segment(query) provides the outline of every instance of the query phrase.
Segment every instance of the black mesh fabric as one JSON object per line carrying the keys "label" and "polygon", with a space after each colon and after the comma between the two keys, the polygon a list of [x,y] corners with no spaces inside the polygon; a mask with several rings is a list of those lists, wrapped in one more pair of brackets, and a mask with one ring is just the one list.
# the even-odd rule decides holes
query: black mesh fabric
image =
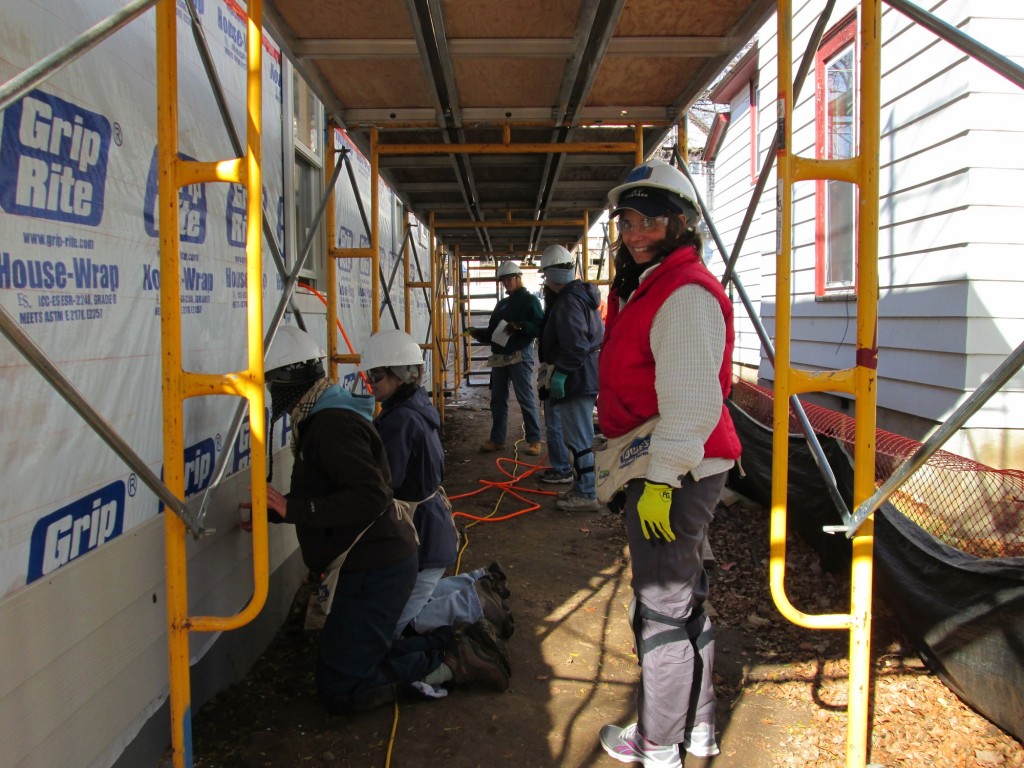
{"label": "black mesh fabric", "polygon": [[[875,516],[874,564],[876,593],[892,610],[901,627],[928,665],[962,701],[1019,740],[1024,738],[1024,557],[981,557],[948,544],[912,520],[909,515],[887,501]],[[802,434],[788,435],[789,474],[787,492],[787,527],[809,542],[817,552],[824,570],[836,571],[850,568],[850,540],[841,534],[826,534],[822,527],[841,523]],[[731,400],[727,403],[741,441],[743,476],[734,468],[728,486],[765,506],[771,506],[772,458],[772,429]],[[826,421],[819,417],[825,409],[807,407],[818,438],[846,504],[852,506],[853,463],[844,440],[818,427]],[[951,500],[945,505],[932,504],[931,517],[956,520],[964,516],[956,493],[941,495],[943,477],[948,487],[964,482],[964,474],[1002,476],[979,465],[974,473],[965,459],[959,460],[960,473],[930,475],[933,496]],[[986,508],[996,511],[1002,499],[996,496]],[[1015,529],[1005,525],[1007,540],[1012,544]]]}

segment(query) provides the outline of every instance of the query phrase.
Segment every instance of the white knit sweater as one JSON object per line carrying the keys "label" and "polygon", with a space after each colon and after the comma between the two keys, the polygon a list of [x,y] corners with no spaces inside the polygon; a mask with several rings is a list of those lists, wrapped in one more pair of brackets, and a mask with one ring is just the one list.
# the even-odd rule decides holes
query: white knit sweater
{"label": "white knit sweater", "polygon": [[[734,463],[732,459],[704,458],[703,446],[721,417],[722,397],[718,375],[725,346],[725,322],[718,302],[712,294],[699,285],[687,284],[670,294],[655,315],[650,332],[650,342],[655,361],[655,380],[660,416],[652,437],[647,480],[679,487],[684,476],[691,472],[696,480],[731,469]],[[641,282],[652,272],[649,268],[641,277]]]}

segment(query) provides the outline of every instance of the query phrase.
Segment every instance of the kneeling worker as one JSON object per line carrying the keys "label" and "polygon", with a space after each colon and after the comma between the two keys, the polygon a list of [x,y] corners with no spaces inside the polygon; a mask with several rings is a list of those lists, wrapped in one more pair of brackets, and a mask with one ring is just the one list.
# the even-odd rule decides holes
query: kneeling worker
{"label": "kneeling worker", "polygon": [[509,678],[496,653],[463,634],[444,628],[428,635],[394,640],[392,632],[416,580],[418,561],[416,536],[412,521],[393,504],[387,456],[372,422],[373,397],[354,395],[326,378],[322,362],[324,354],[309,335],[291,326],[281,326],[266,359],[266,378],[271,394],[271,425],[287,412],[292,422],[291,446],[294,459],[289,493],[285,496],[268,483],[268,517],[271,522],[294,524],[305,565],[329,585],[326,622],[320,639],[316,672],[317,691],[325,708],[335,715],[384,705],[415,684],[477,684],[496,690],[506,690]]}

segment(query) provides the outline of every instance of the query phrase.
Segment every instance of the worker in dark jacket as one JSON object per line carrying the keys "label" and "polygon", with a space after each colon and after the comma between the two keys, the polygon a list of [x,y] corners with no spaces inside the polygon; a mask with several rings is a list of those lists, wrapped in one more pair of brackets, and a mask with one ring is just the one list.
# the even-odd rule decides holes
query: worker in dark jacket
{"label": "worker in dark jacket", "polygon": [[492,428],[489,439],[480,446],[480,451],[487,452],[504,450],[506,441],[508,422],[508,390],[511,383],[523,415],[527,454],[536,456],[542,453],[540,416],[533,385],[534,360],[533,341],[538,337],[543,313],[538,299],[523,286],[521,268],[516,261],[504,261],[498,268],[497,277],[508,296],[498,301],[491,314],[487,328],[470,328],[466,331],[474,340],[490,343],[492,354],[488,361],[491,368],[490,386],[491,396]]}
{"label": "worker in dark jacket", "polygon": [[[514,628],[513,617],[502,596],[508,593],[506,576],[498,564],[445,578],[445,571],[456,566],[459,540],[449,501],[441,484],[444,476],[444,451],[439,434],[440,417],[420,383],[424,374],[422,350],[409,334],[396,329],[378,331],[370,337],[361,355],[361,363],[381,409],[374,422],[385,448],[390,467],[395,498],[414,507],[413,517],[419,540],[419,570],[414,588],[395,627],[395,634],[400,635],[407,630],[423,634],[442,626],[474,625],[485,619],[493,625],[493,633],[487,628],[476,628],[504,639],[510,637]],[[510,669],[503,645],[495,643],[506,669]]]}
{"label": "worker in dark jacket", "polygon": [[385,449],[371,421],[374,398],[354,395],[326,379],[321,360],[323,353],[308,334],[290,326],[281,327],[268,354],[266,379],[271,391],[271,424],[287,412],[291,417],[294,464],[287,496],[268,483],[267,498],[269,521],[295,525],[303,560],[312,573],[321,576],[327,615],[319,647],[316,682],[321,702],[331,714],[367,709],[393,701],[396,695],[414,684],[475,683],[505,691],[509,678],[490,652],[468,636],[445,629],[429,635],[393,640],[393,629],[415,583],[418,565],[416,532],[409,516],[393,503],[390,472]]}
{"label": "worker in dark jacket", "polygon": [[572,489],[560,495],[556,503],[559,509],[567,511],[596,511],[601,507],[596,497],[595,461],[593,452],[594,432],[593,414],[598,388],[597,362],[603,335],[603,325],[599,314],[600,296],[598,288],[575,277],[574,261],[569,251],[560,244],[547,247],[542,256],[541,267],[546,286],[554,293],[540,342],[541,356],[546,365],[539,382],[542,397],[551,397],[557,410],[565,443],[572,457],[575,478]]}

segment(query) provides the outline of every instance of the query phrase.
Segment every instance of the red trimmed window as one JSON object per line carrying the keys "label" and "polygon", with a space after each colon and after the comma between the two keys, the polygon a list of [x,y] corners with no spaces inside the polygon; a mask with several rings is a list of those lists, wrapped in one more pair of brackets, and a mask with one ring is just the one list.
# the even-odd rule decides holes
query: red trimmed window
{"label": "red trimmed window", "polygon": [[[817,51],[815,65],[816,142],[818,158],[841,159],[854,157],[857,151],[858,67],[856,36],[856,18],[852,16],[829,33]],[[815,243],[816,267],[816,296],[853,294],[856,290],[857,228],[857,186],[851,183],[832,180],[818,180],[816,184]]]}
{"label": "red trimmed window", "polygon": [[749,125],[750,137],[750,180],[752,185],[756,184],[759,175],[758,128],[758,99],[757,80],[752,78],[748,85],[749,101]]}

